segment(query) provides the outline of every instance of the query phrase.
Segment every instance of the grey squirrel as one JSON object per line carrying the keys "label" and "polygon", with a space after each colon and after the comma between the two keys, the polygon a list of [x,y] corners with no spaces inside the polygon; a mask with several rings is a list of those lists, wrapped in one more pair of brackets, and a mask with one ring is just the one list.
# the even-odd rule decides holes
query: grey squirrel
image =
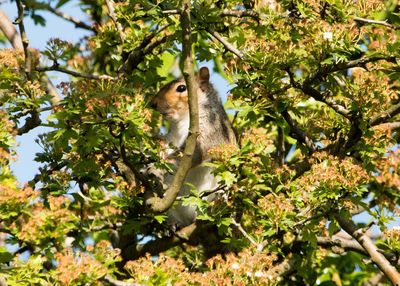
{"label": "grey squirrel", "polygon": [[[210,159],[208,151],[223,144],[237,145],[235,134],[221,101],[215,89],[209,80],[210,76],[209,71],[207,67],[202,67],[196,77],[196,88],[198,97],[199,113],[199,133],[191,167],[186,177],[185,184],[179,194],[179,196],[186,196],[190,194],[190,185],[194,186],[198,192],[213,190],[218,186],[218,181],[212,173],[212,168],[201,164]],[[189,112],[187,88],[183,77],[164,85],[152,100],[151,105],[164,116],[162,117],[169,122],[169,131],[166,137],[166,143],[173,146],[167,150],[167,156],[172,156],[175,150],[179,150],[184,147],[184,143],[188,135],[189,123]],[[180,202],[168,210],[168,223],[182,227],[190,224],[195,221],[196,215],[196,210],[194,206],[183,206]],[[172,179],[172,175],[165,175],[165,183],[168,184]],[[212,200],[211,195],[205,199]]]}

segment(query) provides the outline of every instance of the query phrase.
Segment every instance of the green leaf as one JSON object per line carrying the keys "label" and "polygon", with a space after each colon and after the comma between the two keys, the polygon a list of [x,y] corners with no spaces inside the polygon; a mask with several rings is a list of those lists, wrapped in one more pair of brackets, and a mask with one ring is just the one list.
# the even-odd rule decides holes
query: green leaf
{"label": "green leaf", "polygon": [[8,250],[4,247],[0,247],[0,263],[7,263],[13,260],[14,256],[14,255],[7,251]]}

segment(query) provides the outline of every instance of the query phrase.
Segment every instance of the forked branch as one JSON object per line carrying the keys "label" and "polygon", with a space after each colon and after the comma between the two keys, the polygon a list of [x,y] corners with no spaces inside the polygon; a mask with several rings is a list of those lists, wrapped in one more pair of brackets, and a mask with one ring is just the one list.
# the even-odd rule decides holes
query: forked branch
{"label": "forked branch", "polygon": [[396,268],[390,264],[383,254],[379,253],[377,248],[369,236],[364,233],[362,228],[357,227],[352,220],[348,220],[339,215],[335,215],[335,217],[341,227],[349,234],[358,241],[368,254],[371,258],[371,259],[394,285],[400,285],[400,275]]}

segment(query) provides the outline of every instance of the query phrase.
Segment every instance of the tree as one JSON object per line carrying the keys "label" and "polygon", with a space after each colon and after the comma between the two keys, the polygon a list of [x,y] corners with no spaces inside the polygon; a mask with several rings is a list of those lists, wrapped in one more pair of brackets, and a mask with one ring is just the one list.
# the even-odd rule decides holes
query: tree
{"label": "tree", "polygon": [[[14,48],[0,50],[0,208],[1,230],[8,245],[17,245],[15,253],[5,246],[0,248],[2,285],[311,285],[356,285],[399,284],[400,228],[387,225],[399,215],[400,164],[398,144],[400,124],[399,83],[399,6],[396,1],[233,1],[76,1],[91,20],[83,21],[61,11],[68,1],[15,0],[17,30],[8,16],[1,12],[0,22],[1,38],[10,42]],[[231,120],[238,135],[239,148],[221,146],[210,151],[214,159],[211,163],[221,181],[222,196],[218,201],[206,202],[195,189],[193,195],[181,200],[198,208],[197,222],[180,229],[172,229],[165,221],[168,204],[161,208],[154,202],[164,202],[162,183],[148,169],[171,170],[171,165],[161,155],[165,147],[158,137],[162,117],[147,105],[162,84],[173,78],[171,72],[179,61],[187,82],[193,82],[194,62],[212,61],[216,71],[234,85],[225,107],[235,110]],[[38,25],[47,25],[41,11],[48,11],[92,33],[77,44],[49,38],[47,49],[40,51],[30,48],[23,18],[32,17]],[[42,166],[31,181],[22,186],[10,170],[10,162],[16,159],[14,138],[42,126],[51,128],[36,139],[43,150],[34,157]],[[71,79],[55,88],[46,74],[49,70],[69,74]],[[184,177],[178,179],[178,188],[168,190],[173,202]],[[359,223],[353,216],[367,213]],[[52,111],[48,119],[41,115],[44,111]],[[380,231],[369,230],[374,223]]]}

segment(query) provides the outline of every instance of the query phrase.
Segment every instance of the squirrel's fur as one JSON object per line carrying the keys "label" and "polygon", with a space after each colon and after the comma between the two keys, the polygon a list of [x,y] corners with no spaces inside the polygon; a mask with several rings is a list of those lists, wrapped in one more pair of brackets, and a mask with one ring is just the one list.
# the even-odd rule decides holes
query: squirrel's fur
{"label": "squirrel's fur", "polygon": [[[236,139],[230,122],[219,97],[213,86],[209,80],[209,69],[203,66],[196,77],[196,88],[198,97],[199,113],[199,134],[193,158],[192,166],[187,175],[185,182],[187,183],[180,192],[180,196],[188,195],[190,191],[190,185],[194,186],[198,192],[215,189],[218,183],[216,179],[212,174],[212,168],[200,164],[209,159],[209,150],[222,144],[236,145]],[[181,78],[164,85],[152,100],[152,104],[163,116],[169,123],[169,131],[166,137],[166,141],[176,149],[181,150],[188,135],[189,123],[189,113],[188,98],[185,80]],[[182,226],[186,226],[194,221],[196,216],[195,207],[183,206],[180,203],[170,208],[168,212],[168,219],[171,224]],[[167,185],[172,178],[166,175],[165,182]],[[171,149],[168,155],[172,155],[174,149]]]}

